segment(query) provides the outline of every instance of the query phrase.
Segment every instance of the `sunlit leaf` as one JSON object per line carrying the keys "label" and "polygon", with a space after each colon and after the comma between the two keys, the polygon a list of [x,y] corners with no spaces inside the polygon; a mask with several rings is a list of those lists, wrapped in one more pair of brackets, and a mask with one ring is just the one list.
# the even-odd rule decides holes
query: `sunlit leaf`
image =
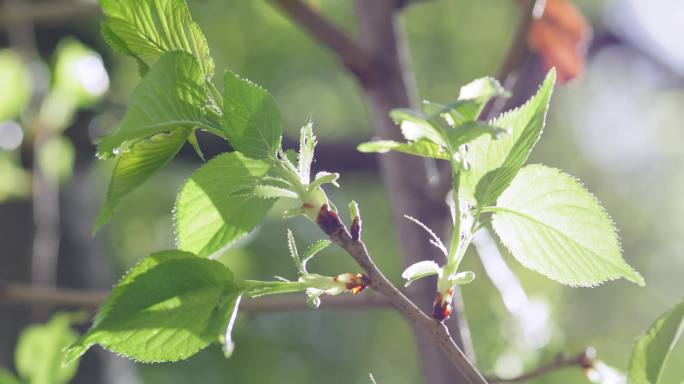
{"label": "sunlit leaf", "polygon": [[231,145],[237,150],[248,156],[255,158],[274,158],[277,150],[281,146],[282,124],[279,112],[272,96],[265,90],[259,86],[230,72],[226,72],[224,79],[225,83],[224,102],[224,131]]}
{"label": "sunlit leaf", "polygon": [[555,72],[551,71],[547,76],[538,93],[522,106],[514,110],[506,112],[491,122],[493,126],[511,130],[511,134],[495,140],[488,135],[484,135],[471,142],[467,157],[470,169],[462,175],[460,191],[464,198],[475,200],[482,206],[492,204],[513,179],[528,157],[531,150],[540,137],[545,121],[546,113],[555,81]]}
{"label": "sunlit leaf", "polygon": [[91,345],[98,344],[112,351],[136,360],[147,362],[175,361],[187,358],[214,342],[221,340],[232,316],[236,301],[240,294],[233,282],[233,276],[229,269],[219,262],[196,257],[192,254],[179,251],[162,251],[145,258],[126,275],[115,288],[98,313],[90,330],[67,350],[67,363],[82,355]]}
{"label": "sunlit leaf", "polygon": [[139,60],[144,60],[149,67],[161,56],[165,53],[175,51],[183,51],[192,55],[198,63],[205,78],[213,76],[214,64],[209,52],[208,44],[200,28],[192,19],[184,0],[99,0],[106,17],[102,29],[106,41],[114,48],[120,52],[134,57]]}
{"label": "sunlit leaf", "polygon": [[245,235],[261,222],[276,200],[264,199],[242,191],[245,187],[254,186],[270,170],[270,165],[263,161],[249,158],[237,152],[219,155],[194,172],[181,188],[177,198],[175,209],[175,219],[177,243],[179,249],[195,253],[200,256],[208,256],[227,247]]}
{"label": "sunlit leaf", "polygon": [[449,154],[440,146],[426,139],[421,140],[408,143],[403,143],[387,140],[381,140],[368,142],[360,144],[357,148],[360,152],[369,153],[385,153],[391,151],[395,151],[409,154],[419,156],[445,160],[449,160]]}
{"label": "sunlit leaf", "polygon": [[523,168],[503,194],[498,199],[492,223],[503,244],[510,250],[513,256],[525,266],[561,283],[573,286],[594,286],[608,280],[623,278],[644,286],[644,279],[623,260],[616,230],[613,223],[596,198],[591,194],[575,179],[555,169],[539,165],[531,165]]}
{"label": "sunlit leaf", "polygon": [[115,132],[101,140],[98,146],[98,154],[105,157],[115,152],[124,152],[135,141],[162,132],[167,132],[173,130],[199,127],[219,130],[218,124],[208,118],[203,111],[207,97],[202,72],[193,57],[185,53],[179,52],[173,52],[165,55],[156,62],[137,88],[134,93],[125,116]]}
{"label": "sunlit leaf", "polygon": [[120,202],[126,195],[134,190],[171,161],[182,147],[190,133],[190,129],[181,129],[165,133],[161,133],[142,140],[133,145],[130,150],[119,156],[113,171],[105,202],[96,220],[94,227],[94,233],[110,220]]}

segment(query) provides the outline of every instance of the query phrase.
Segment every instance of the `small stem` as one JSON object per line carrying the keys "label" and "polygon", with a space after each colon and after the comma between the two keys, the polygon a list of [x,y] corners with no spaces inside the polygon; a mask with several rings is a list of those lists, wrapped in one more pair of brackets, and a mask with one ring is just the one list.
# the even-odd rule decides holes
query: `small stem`
{"label": "small stem", "polygon": [[245,296],[253,298],[270,295],[279,294],[299,292],[305,291],[309,286],[309,284],[302,282],[276,281],[243,280],[236,283],[239,289],[243,291]]}
{"label": "small stem", "polygon": [[487,380],[490,383],[519,383],[526,382],[537,377],[553,372],[560,369],[572,367],[580,367],[584,369],[589,369],[593,367],[593,360],[595,353],[594,348],[588,348],[577,355],[567,358],[563,358],[562,356],[558,356],[555,360],[534,370],[514,378],[510,378],[488,377]]}

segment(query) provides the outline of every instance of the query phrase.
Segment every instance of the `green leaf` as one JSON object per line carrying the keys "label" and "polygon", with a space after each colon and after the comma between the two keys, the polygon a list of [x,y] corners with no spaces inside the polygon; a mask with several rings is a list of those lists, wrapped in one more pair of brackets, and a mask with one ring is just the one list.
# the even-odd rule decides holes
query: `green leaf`
{"label": "green leaf", "polygon": [[21,384],[21,382],[8,370],[2,367],[0,367],[0,384]]}
{"label": "green leaf", "polygon": [[364,153],[385,153],[392,150],[417,156],[446,160],[450,159],[448,152],[444,150],[441,146],[436,144],[429,140],[425,139],[407,143],[403,143],[387,140],[381,140],[363,143],[358,146],[357,150]]}
{"label": "green leaf", "polygon": [[98,344],[112,351],[136,360],[150,362],[176,361],[190,357],[213,342],[218,342],[223,336],[240,293],[234,283],[232,274],[228,268],[216,261],[199,258],[190,253],[178,251],[162,251],[145,258],[127,274],[115,288],[96,316],[93,325],[81,339],[69,347],[65,362],[68,363],[81,355],[92,345]]}
{"label": "green leaf", "polygon": [[174,52],[163,55],[154,65],[133,93],[129,108],[119,126],[115,132],[101,140],[98,146],[98,156],[107,157],[111,154],[123,153],[137,140],[162,132],[199,127],[211,130],[219,130],[218,123],[209,118],[204,112],[204,107],[208,98],[200,68],[192,56],[181,52]]}
{"label": "green leaf", "polygon": [[162,133],[143,139],[132,146],[129,151],[120,155],[114,168],[108,190],[105,202],[95,222],[93,234],[111,219],[118,205],[125,196],[147,180],[172,160],[184,144],[190,133],[190,129],[181,129],[166,133]]}
{"label": "green leaf", "polygon": [[422,278],[434,275],[440,275],[442,272],[442,268],[437,265],[438,264],[431,260],[424,260],[413,264],[404,270],[402,274],[402,278],[406,280],[405,286],[407,287],[413,282]]}
{"label": "green leaf", "polygon": [[494,139],[498,139],[510,132],[506,129],[484,123],[474,122],[468,122],[445,131],[446,135],[452,148],[457,148],[462,145],[468,143],[477,138],[484,135],[488,135]]}
{"label": "green leaf", "polygon": [[202,161],[206,161],[204,154],[199,144],[197,137],[197,130],[195,130],[188,136],[188,140],[192,147],[195,151],[198,156]]}
{"label": "green leaf", "polygon": [[266,200],[252,195],[241,193],[234,195],[232,191],[255,185],[270,170],[270,165],[263,161],[249,158],[237,152],[233,152],[217,156],[193,173],[181,188],[177,198],[175,209],[175,222],[178,249],[192,252],[200,256],[208,256],[227,247],[245,235],[261,222],[275,201],[271,199]]}
{"label": "green leaf", "polygon": [[435,127],[428,121],[428,117],[424,114],[422,112],[409,109],[395,109],[390,112],[390,116],[396,124],[400,124],[400,126],[402,133],[406,139],[411,142],[426,139],[436,144],[446,147],[446,143],[439,129]]}
{"label": "green leaf", "polygon": [[214,65],[207,42],[200,28],[192,19],[186,4],[184,0],[99,0],[106,17],[102,28],[102,32],[105,39],[113,48],[124,54],[134,57],[141,63],[145,59],[150,66],[161,56],[165,53],[175,51],[183,51],[192,55],[198,63],[205,78],[209,78],[213,75]]}
{"label": "green leaf", "polygon": [[507,95],[507,93],[496,79],[489,77],[484,77],[475,80],[461,87],[458,100],[444,106],[434,103],[428,102],[424,102],[424,109],[430,114],[432,118],[442,115],[447,115],[451,126],[456,127],[471,122],[476,122],[481,112],[487,103],[493,98]]}
{"label": "green leaf", "polygon": [[308,261],[309,261],[319,253],[328,247],[331,243],[331,241],[323,239],[314,243],[307,249],[302,257],[302,263],[305,268]]}
{"label": "green leaf", "polygon": [[495,213],[492,224],[502,242],[523,265],[561,283],[574,286],[594,286],[605,281],[623,277],[640,285],[644,285],[643,278],[622,259],[618,237],[613,223],[596,198],[586,190],[577,180],[555,169],[539,165],[530,165],[522,169],[508,188],[498,199],[496,207],[491,209]]}
{"label": "green leaf", "polygon": [[525,104],[519,108],[505,113],[490,123],[493,126],[511,130],[511,134],[495,140],[486,134],[471,142],[466,158],[471,167],[462,176],[460,192],[463,198],[470,200],[476,200],[480,206],[485,206],[493,203],[506,188],[526,161],[531,150],[538,140],[540,136],[545,122],[545,118],[556,77],[554,69],[547,76],[538,93]]}
{"label": "green leaf", "polygon": [[73,378],[78,368],[78,364],[72,364],[68,366],[63,366],[64,348],[77,340],[78,336],[70,327],[70,315],[65,313],[58,313],[52,317],[50,321],[45,324],[28,326],[20,335],[15,352],[15,363],[18,374],[22,381],[29,384],[66,384]]}
{"label": "green leaf", "polygon": [[288,189],[270,185],[257,185],[253,187],[248,187],[248,194],[254,194],[254,196],[264,199],[274,199],[283,198],[298,199],[299,195],[295,192]]}
{"label": "green leaf", "polygon": [[671,309],[656,320],[651,326],[646,333],[639,338],[633,350],[628,371],[628,382],[631,384],[657,384],[660,376],[667,361],[671,351],[681,336],[684,329],[684,301],[680,301],[675,307]]}
{"label": "green leaf", "polygon": [[224,99],[224,131],[231,145],[237,150],[248,156],[255,158],[275,158],[276,151],[280,148],[281,143],[282,127],[281,118],[273,97],[265,90],[259,86],[228,71],[224,77],[225,84]]}
{"label": "green leaf", "polygon": [[311,166],[314,156],[314,150],[317,142],[313,132],[313,122],[309,121],[305,126],[301,128],[300,135],[300,142],[298,158],[298,172],[301,182],[306,185],[310,183]]}
{"label": "green leaf", "polygon": [[332,173],[321,171],[316,174],[314,181],[310,184],[309,189],[312,190],[322,185],[327,184],[331,184],[336,187],[340,187],[337,181],[340,177],[339,173]]}

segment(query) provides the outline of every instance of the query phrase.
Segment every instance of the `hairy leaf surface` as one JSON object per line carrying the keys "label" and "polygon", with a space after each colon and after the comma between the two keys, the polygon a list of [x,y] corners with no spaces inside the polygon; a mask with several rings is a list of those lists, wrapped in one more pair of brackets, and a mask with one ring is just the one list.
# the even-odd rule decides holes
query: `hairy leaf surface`
{"label": "hairy leaf surface", "polygon": [[587,191],[577,180],[555,169],[539,165],[530,165],[522,169],[508,188],[498,199],[492,224],[501,241],[511,252],[513,256],[525,266],[561,283],[574,286],[593,286],[605,281],[623,277],[640,285],[644,284],[643,278],[622,259],[620,245],[614,224],[594,196]]}
{"label": "hairy leaf surface", "polygon": [[223,249],[245,235],[261,222],[270,208],[275,203],[275,199],[264,199],[249,193],[244,193],[244,189],[256,186],[258,181],[269,171],[270,167],[266,162],[249,158],[237,152],[219,155],[194,172],[182,187],[178,195],[175,208],[175,218],[177,242],[178,248],[205,257]]}

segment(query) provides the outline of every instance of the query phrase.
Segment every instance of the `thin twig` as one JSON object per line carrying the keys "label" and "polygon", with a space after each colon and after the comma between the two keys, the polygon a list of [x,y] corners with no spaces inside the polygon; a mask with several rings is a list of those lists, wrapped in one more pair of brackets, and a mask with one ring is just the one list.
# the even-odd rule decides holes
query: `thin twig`
{"label": "thin twig", "polygon": [[361,82],[367,81],[369,77],[368,73],[369,67],[365,54],[357,44],[342,31],[325,18],[310,5],[298,0],[273,0],[289,17],[295,21],[315,38],[328,47],[331,51],[335,53],[349,71],[353,73]]}
{"label": "thin twig", "polygon": [[532,371],[513,378],[488,377],[487,379],[489,383],[517,383],[526,382],[537,377],[565,368],[578,367],[585,369],[589,369],[593,367],[593,360],[595,353],[594,348],[588,348],[577,355],[570,357],[564,357],[560,355],[554,360]]}
{"label": "thin twig", "polygon": [[[42,305],[60,307],[74,307],[90,309],[94,309],[101,305],[110,293],[106,291],[98,291],[34,286],[23,283],[0,281],[0,302],[15,303],[28,303],[32,305]],[[260,313],[308,310],[309,308],[303,295],[264,296],[257,299],[245,299],[242,303],[240,309],[251,314]],[[365,292],[361,298],[349,295],[329,297],[323,298],[320,309],[350,310],[386,309],[392,308],[388,300],[379,295]]]}
{"label": "thin twig", "polygon": [[359,265],[365,271],[368,285],[386,297],[392,305],[396,308],[407,318],[416,324],[431,337],[432,341],[441,349],[450,361],[464,377],[467,383],[486,383],[485,379],[471,363],[451,337],[447,328],[442,322],[438,322],[428,316],[423,312],[388,280],[374,263],[362,241],[352,239],[346,226],[341,221],[335,212],[330,211],[325,204],[319,213],[318,222],[319,226],[330,238],[334,242],[346,251]]}

